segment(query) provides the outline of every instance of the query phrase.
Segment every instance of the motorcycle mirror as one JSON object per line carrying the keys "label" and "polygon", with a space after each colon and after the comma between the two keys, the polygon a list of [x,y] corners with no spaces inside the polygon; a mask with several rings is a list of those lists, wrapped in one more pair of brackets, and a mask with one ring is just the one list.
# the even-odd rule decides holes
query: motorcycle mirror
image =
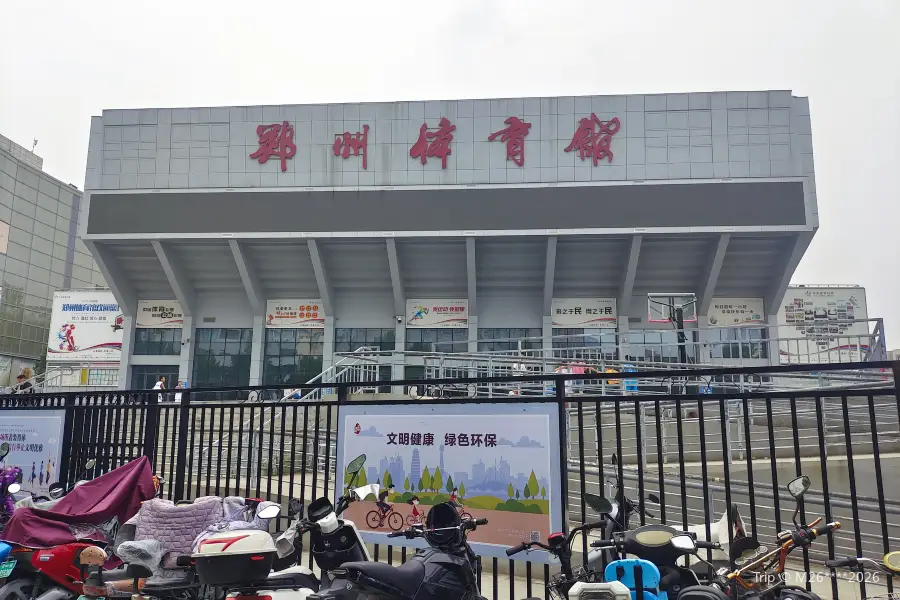
{"label": "motorcycle mirror", "polygon": [[3,442],[0,446],[0,459],[2,459],[6,457],[9,453],[10,449],[9,445],[7,442]]}
{"label": "motorcycle mirror", "polygon": [[883,566],[890,571],[895,574],[900,574],[900,551],[895,551],[885,555],[883,558]]}
{"label": "motorcycle mirror", "polygon": [[609,514],[613,509],[612,503],[607,499],[600,496],[588,493],[583,493],[584,498],[586,505],[599,514]]}
{"label": "motorcycle mirror", "polygon": [[670,543],[677,549],[689,553],[693,553],[697,551],[696,541],[691,535],[679,535],[671,538]]}
{"label": "motorcycle mirror", "polygon": [[85,464],[85,470],[89,470],[93,469],[96,465],[96,460],[94,459],[89,459]]}
{"label": "motorcycle mirror", "polygon": [[257,513],[257,517],[263,519],[270,519],[275,518],[279,516],[281,512],[281,507],[277,505],[271,505],[261,510]]}
{"label": "motorcycle mirror", "polygon": [[64,495],[65,489],[63,485],[59,482],[55,482],[49,486],[48,490],[48,494],[52,499],[56,499],[60,498]]}
{"label": "motorcycle mirror", "polygon": [[11,483],[7,488],[7,492],[10,494],[14,494],[18,493],[21,489],[21,485],[17,483]]}
{"label": "motorcycle mirror", "polygon": [[652,502],[656,504],[660,504],[660,498],[656,495],[652,493],[648,495],[648,499]]}
{"label": "motorcycle mirror", "polygon": [[799,500],[808,490],[811,486],[811,481],[808,476],[803,475],[795,479],[788,483],[787,488],[793,498]]}
{"label": "motorcycle mirror", "polygon": [[294,498],[289,501],[288,508],[288,516],[291,518],[295,518],[302,519],[304,511],[304,506],[302,502],[298,499]]}
{"label": "motorcycle mirror", "polygon": [[366,455],[362,454],[354,459],[348,464],[347,469],[348,474],[353,475],[357,474],[363,467],[366,461]]}

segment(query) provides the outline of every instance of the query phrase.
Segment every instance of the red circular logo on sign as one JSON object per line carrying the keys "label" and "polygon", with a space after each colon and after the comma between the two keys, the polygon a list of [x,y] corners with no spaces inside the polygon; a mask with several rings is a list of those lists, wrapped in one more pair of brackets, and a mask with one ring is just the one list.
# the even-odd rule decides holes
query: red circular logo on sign
{"label": "red circular logo on sign", "polygon": [[354,428],[354,430],[355,434],[359,435],[361,431],[361,427],[359,423],[357,423]]}

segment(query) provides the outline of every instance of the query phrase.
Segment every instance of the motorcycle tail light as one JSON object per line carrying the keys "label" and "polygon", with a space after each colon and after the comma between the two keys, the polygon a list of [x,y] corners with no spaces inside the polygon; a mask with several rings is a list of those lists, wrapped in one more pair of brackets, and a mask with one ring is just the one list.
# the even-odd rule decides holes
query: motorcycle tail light
{"label": "motorcycle tail light", "polygon": [[96,586],[85,584],[83,584],[82,589],[82,595],[91,597],[95,597],[100,598],[105,596],[107,592],[105,586]]}

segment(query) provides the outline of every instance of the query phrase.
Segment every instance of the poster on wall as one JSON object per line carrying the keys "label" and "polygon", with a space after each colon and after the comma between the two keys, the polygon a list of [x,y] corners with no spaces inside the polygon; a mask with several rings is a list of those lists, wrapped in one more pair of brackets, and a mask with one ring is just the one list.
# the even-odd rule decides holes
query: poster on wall
{"label": "poster on wall", "polygon": [[[545,541],[551,532],[562,530],[563,508],[560,478],[559,413],[556,403],[453,405],[399,405],[378,407],[344,406],[339,408],[338,491],[350,482],[346,468],[353,459],[365,453],[366,461],[353,487],[371,486],[366,496],[343,513],[355,523],[368,543],[399,543],[412,547],[424,547],[424,540],[388,539],[386,535],[424,521],[431,506],[454,498],[463,517],[487,518],[489,523],[468,534],[474,552],[483,556],[505,557],[505,549],[531,539]],[[380,513],[376,503],[380,494],[391,510]],[[533,552],[528,560],[550,562],[549,556]]]}
{"label": "poster on wall", "polygon": [[412,328],[468,328],[468,299],[407,299],[406,304],[406,326]]}
{"label": "poster on wall", "polygon": [[0,442],[9,443],[10,452],[0,463],[0,468],[19,467],[22,471],[22,492],[33,492],[38,495],[46,495],[50,484],[59,480],[59,466],[61,455],[65,410],[30,411],[4,410],[0,415]]}
{"label": "poster on wall", "polygon": [[123,332],[123,315],[111,291],[107,290],[81,290],[75,291],[56,292],[54,296],[49,335],[47,360],[53,362],[78,362],[82,361],[103,362],[114,362],[120,360]]}
{"label": "poster on wall", "polygon": [[758,324],[765,324],[763,298],[713,298],[710,306],[708,315],[709,325],[721,327],[728,326]]}
{"label": "poster on wall", "polygon": [[137,316],[135,322],[135,328],[166,329],[180,329],[183,327],[184,319],[182,310],[180,304],[177,300],[139,300]]}
{"label": "poster on wall", "polygon": [[870,341],[865,289],[861,287],[789,287],[779,311],[779,349],[782,363],[803,364],[837,362],[855,362],[864,360],[868,352]]}
{"label": "poster on wall", "polygon": [[279,299],[267,301],[266,320],[266,328],[325,328],[325,316],[321,299]]}
{"label": "poster on wall", "polygon": [[560,328],[617,328],[617,309],[616,300],[612,298],[553,298],[551,308],[552,326]]}

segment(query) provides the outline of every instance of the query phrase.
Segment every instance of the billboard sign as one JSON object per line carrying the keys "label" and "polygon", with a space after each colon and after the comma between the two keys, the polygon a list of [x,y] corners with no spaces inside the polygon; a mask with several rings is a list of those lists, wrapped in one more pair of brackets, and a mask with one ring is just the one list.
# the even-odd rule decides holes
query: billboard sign
{"label": "billboard sign", "polygon": [[765,324],[764,309],[764,303],[762,298],[713,298],[709,310],[708,318],[710,326],[717,326],[721,327],[728,326],[760,324]]}
{"label": "billboard sign", "polygon": [[406,304],[406,326],[410,328],[468,328],[468,299],[407,299]]}
{"label": "billboard sign", "polygon": [[778,314],[781,362],[796,364],[839,362],[853,362],[864,360],[869,348],[870,340],[865,290],[861,287],[792,287],[788,288]]}
{"label": "billboard sign", "polygon": [[22,490],[40,495],[46,495],[50,484],[59,480],[59,466],[61,455],[65,410],[22,411],[18,410],[4,410],[0,415],[0,442],[7,442],[10,447],[10,452],[0,463],[0,468],[19,467],[23,473]]}
{"label": "billboard sign", "polygon": [[[519,404],[447,405],[340,406],[339,415],[337,491],[349,483],[346,467],[355,458],[364,453],[367,459],[354,487],[377,485],[362,501],[353,504],[344,514],[353,520],[368,543],[390,543],[423,548],[424,540],[387,539],[388,534],[423,521],[431,507],[452,498],[461,505],[460,512],[476,518],[487,518],[489,523],[468,535],[474,551],[483,556],[505,557],[505,549],[526,540],[546,540],[551,532],[563,530],[563,514],[559,433],[559,408],[555,402]],[[392,506],[386,514],[377,512],[378,494],[387,492],[381,500]],[[528,560],[550,562],[548,555],[532,552]]]}
{"label": "billboard sign", "polygon": [[164,329],[181,329],[183,326],[184,318],[180,303],[176,300],[138,300],[138,310],[135,325],[136,328]]}
{"label": "billboard sign", "polygon": [[290,328],[294,329],[307,328],[325,328],[325,316],[321,299],[279,299],[267,301],[266,318],[266,328]]}
{"label": "billboard sign", "polygon": [[107,290],[78,290],[57,292],[54,295],[48,344],[47,359],[53,362],[79,362],[84,361],[111,362],[120,361],[123,333],[123,315],[111,291]]}
{"label": "billboard sign", "polygon": [[560,328],[617,328],[617,307],[615,298],[553,298],[551,310],[552,316],[552,326]]}

